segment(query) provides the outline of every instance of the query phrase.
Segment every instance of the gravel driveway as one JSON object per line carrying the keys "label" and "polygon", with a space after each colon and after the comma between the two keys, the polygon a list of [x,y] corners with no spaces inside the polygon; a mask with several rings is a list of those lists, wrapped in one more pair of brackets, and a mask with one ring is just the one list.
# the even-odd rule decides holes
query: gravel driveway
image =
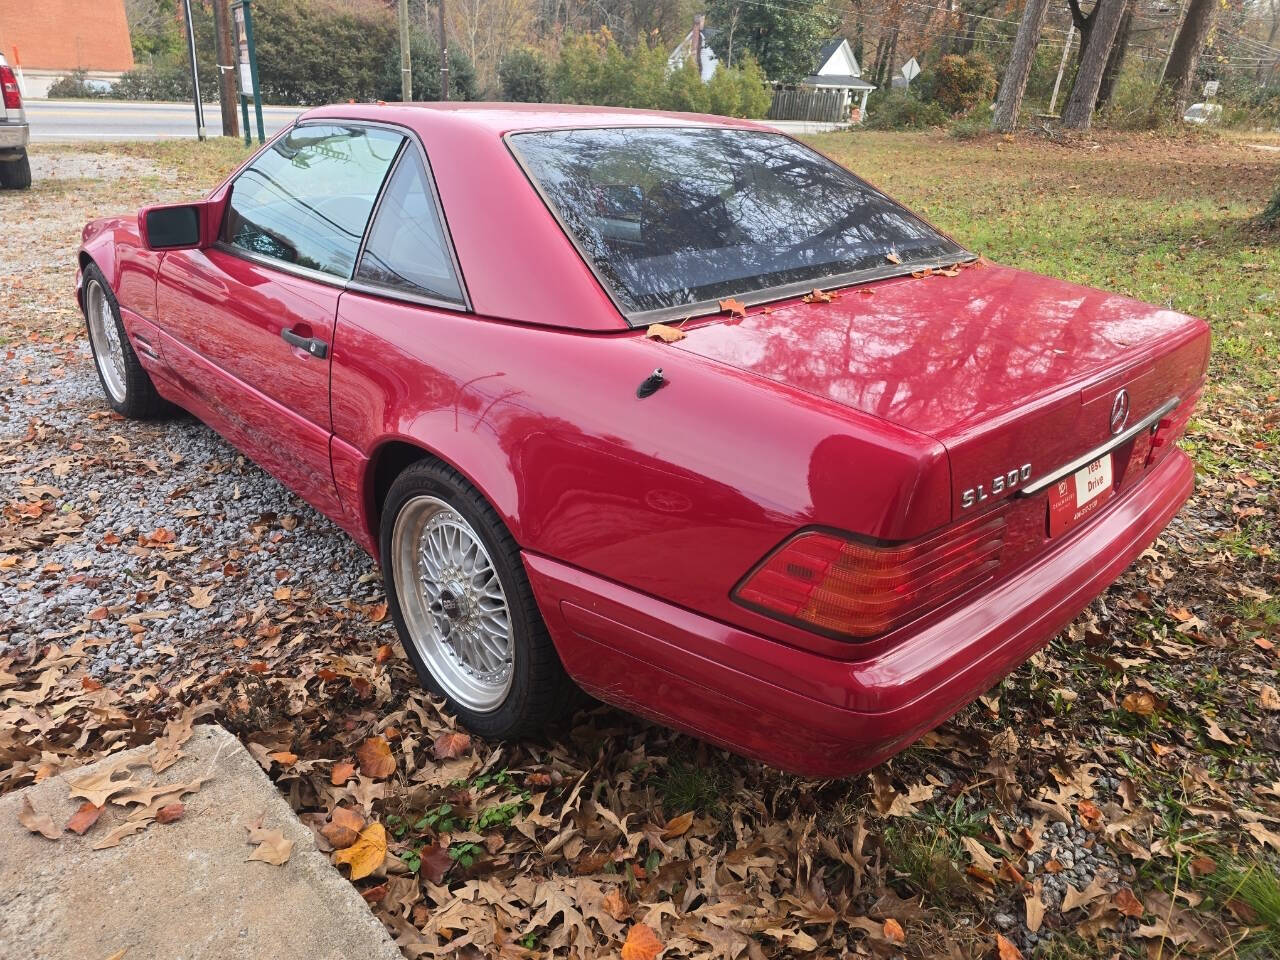
{"label": "gravel driveway", "polygon": [[[36,190],[0,196],[0,220],[30,225],[6,250],[4,314],[0,327],[8,379],[0,390],[0,501],[5,505],[0,534],[0,653],[13,646],[85,634],[97,641],[91,670],[97,675],[145,664],[180,673],[183,659],[197,652],[229,657],[249,655],[248,628],[276,607],[374,602],[382,595],[376,567],[352,540],[194,418],[183,415],[152,423],[128,422],[111,413],[103,398],[74,298],[74,252],[80,228],[90,218],[152,202],[190,197],[196,191],[146,160],[60,152],[33,157]],[[391,628],[356,617],[351,628],[391,638]]]}

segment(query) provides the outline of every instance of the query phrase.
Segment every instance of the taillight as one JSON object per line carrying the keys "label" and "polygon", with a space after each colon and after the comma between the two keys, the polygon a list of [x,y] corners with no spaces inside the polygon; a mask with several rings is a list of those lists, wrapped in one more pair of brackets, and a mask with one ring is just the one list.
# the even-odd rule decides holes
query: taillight
{"label": "taillight", "polygon": [[1195,407],[1203,392],[1202,387],[1185,400],[1172,412],[1159,420],[1152,435],[1150,451],[1145,459],[1148,466],[1161,456],[1181,438],[1192,416]]}
{"label": "taillight", "polygon": [[780,546],[749,574],[733,595],[737,601],[768,614],[828,633],[857,638],[875,637],[941,604],[991,576],[998,565],[1006,526],[1003,516],[986,516],[973,519],[925,540],[893,546],[870,545],[825,531],[802,532]]}
{"label": "taillight", "polygon": [[0,65],[0,88],[3,92],[3,98],[6,109],[18,110],[22,108],[22,102],[18,84],[12,68],[6,65]]}

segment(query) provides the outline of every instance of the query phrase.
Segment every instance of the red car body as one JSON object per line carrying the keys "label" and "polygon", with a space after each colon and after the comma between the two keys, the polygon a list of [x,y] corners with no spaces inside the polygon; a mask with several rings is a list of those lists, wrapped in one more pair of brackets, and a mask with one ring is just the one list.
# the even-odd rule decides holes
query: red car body
{"label": "red car body", "polygon": [[[380,500],[399,467],[425,450],[453,466],[487,497],[519,545],[538,604],[567,672],[595,696],[737,751],[810,776],[839,776],[867,768],[906,746],[999,680],[1066,625],[1150,544],[1192,491],[1192,463],[1174,444],[1205,381],[1210,339],[1204,322],[1130,299],[983,262],[950,276],[897,277],[854,287],[829,303],[788,299],[688,321],[685,340],[667,345],[630,326],[512,156],[503,136],[524,129],[748,123],[717,118],[585,108],[384,105],[327,107],[302,117],[375,121],[409,130],[425,146],[471,306],[450,310],[383,297],[279,271],[210,243],[165,253],[146,248],[137,217],[98,220],[85,227],[80,260],[98,264],[116,295],[129,339],[160,393],[208,423],[377,555]],[[804,531],[841,531],[872,550],[937,542],[985,520],[998,527],[998,547],[979,582],[873,636],[851,641],[744,601],[743,586],[774,551]],[[1112,450],[1113,491],[1092,515],[1051,536],[1047,490],[1027,491],[1113,440],[1111,418],[1123,390],[1137,432]],[[285,327],[329,343],[322,361],[280,339]],[[234,174],[204,201],[215,231]],[[637,384],[661,366],[667,386],[638,399]]]}

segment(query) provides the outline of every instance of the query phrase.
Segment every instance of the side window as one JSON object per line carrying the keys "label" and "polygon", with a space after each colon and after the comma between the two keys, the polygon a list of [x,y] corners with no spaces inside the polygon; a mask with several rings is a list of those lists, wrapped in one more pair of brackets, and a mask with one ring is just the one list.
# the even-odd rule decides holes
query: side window
{"label": "side window", "polygon": [[425,168],[419,151],[410,146],[404,152],[379,206],[356,275],[357,280],[458,303],[463,303],[461,287],[455,272],[448,244]]}
{"label": "side window", "polygon": [[222,233],[223,241],[251,252],[350,280],[361,240],[379,190],[405,137],[381,128],[334,124],[308,124],[297,127],[273,143],[234,182]]}

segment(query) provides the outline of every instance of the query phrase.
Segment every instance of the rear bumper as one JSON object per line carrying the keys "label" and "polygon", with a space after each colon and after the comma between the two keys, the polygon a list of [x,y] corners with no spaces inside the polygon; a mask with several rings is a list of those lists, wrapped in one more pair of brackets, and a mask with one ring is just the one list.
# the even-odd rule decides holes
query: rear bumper
{"label": "rear bumper", "polygon": [[599,698],[784,769],[811,776],[843,776],[865,770],[902,749],[981,694],[1046,643],[1122,573],[1168,523],[1193,490],[1193,466],[1185,454],[1175,449],[1102,515],[1069,534],[1053,549],[989,590],[881,654],[858,661],[837,660],[800,650],[704,617],[541,556],[525,554],[525,562],[538,602],[566,669],[580,685]]}
{"label": "rear bumper", "polygon": [[11,123],[0,121],[0,151],[18,151],[26,148],[29,138],[29,126],[25,123]]}

